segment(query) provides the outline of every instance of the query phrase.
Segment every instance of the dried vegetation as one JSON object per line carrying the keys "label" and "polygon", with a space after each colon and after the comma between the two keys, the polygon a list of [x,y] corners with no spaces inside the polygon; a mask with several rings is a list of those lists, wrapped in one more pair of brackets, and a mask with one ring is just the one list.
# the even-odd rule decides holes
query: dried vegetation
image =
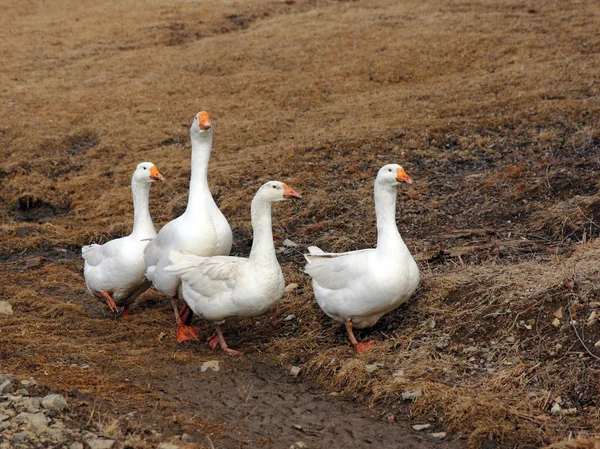
{"label": "dried vegetation", "polygon": [[[274,213],[277,244],[288,237],[301,246],[280,255],[288,283],[298,283],[271,315],[230,329],[230,343],[283,364],[299,364],[320,384],[341,395],[367,402],[400,419],[428,420],[467,439],[470,447],[535,447],[572,435],[598,434],[600,325],[593,317],[600,300],[600,201],[597,178],[600,150],[600,36],[597,32],[600,7],[595,1],[393,1],[389,0],[272,2],[149,2],[140,9],[130,2],[83,3],[67,0],[43,8],[16,1],[4,6],[0,21],[1,82],[0,135],[0,299],[11,301],[16,315],[0,319],[0,360],[9,372],[47,376],[47,383],[66,390],[75,386],[111,403],[168,405],[170,399],[149,384],[169,378],[163,364],[193,362],[207,350],[173,344],[170,308],[156,292],[147,293],[138,302],[132,322],[111,322],[101,305],[88,298],[81,274],[80,245],[126,235],[131,225],[129,180],[133,167],[142,160],[154,161],[168,181],[152,190],[151,209],[157,227],[179,214],[185,206],[189,173],[188,122],[199,109],[209,110],[217,126],[209,179],[215,198],[234,229],[236,254],[247,254],[250,246],[249,201],[258,185],[271,178],[286,181],[305,196],[302,204],[282,206]],[[302,274],[302,249],[314,243],[331,252],[368,247],[376,242],[371,187],[375,170],[389,162],[400,162],[415,181],[414,187],[400,190],[399,228],[421,264],[424,282],[414,299],[359,336],[376,340],[378,348],[357,357],[348,347],[342,327],[325,318],[314,302],[307,277]],[[401,400],[401,392],[418,390],[425,394],[411,405]],[[197,429],[219,433],[218,424],[196,420]],[[598,443],[573,440],[554,447],[593,447]],[[104,422],[115,433],[123,431],[111,420]],[[369,374],[366,364],[379,364]]]}

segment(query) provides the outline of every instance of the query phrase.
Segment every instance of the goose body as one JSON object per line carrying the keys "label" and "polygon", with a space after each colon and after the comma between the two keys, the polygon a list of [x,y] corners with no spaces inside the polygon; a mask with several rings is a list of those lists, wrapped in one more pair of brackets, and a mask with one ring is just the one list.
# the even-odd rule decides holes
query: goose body
{"label": "goose body", "polygon": [[381,168],[376,179],[374,190],[378,235],[377,248],[341,253],[326,253],[316,247],[309,247],[305,272],[311,276],[313,288],[318,304],[329,317],[346,324],[351,341],[359,351],[369,349],[373,342],[358,344],[352,332],[352,327],[363,328],[373,326],[383,315],[393,310],[409,299],[419,285],[420,279],[418,267],[398,231],[395,219],[396,187],[400,181],[413,183],[401,166],[390,164]]}
{"label": "goose body", "polygon": [[211,339],[211,346],[215,347],[219,343],[224,351],[234,356],[239,353],[228,348],[223,338],[219,324],[231,319],[255,317],[263,314],[274,307],[283,295],[285,284],[281,269],[276,257],[272,234],[271,215],[271,204],[289,197],[301,197],[285,184],[275,181],[270,181],[261,187],[252,201],[251,213],[254,237],[253,244],[249,258],[221,256],[211,257],[201,257],[179,251],[172,251],[170,255],[173,265],[166,267],[167,271],[181,278],[181,293],[193,313],[217,324],[217,333]]}
{"label": "goose body", "polygon": [[186,211],[179,217],[166,224],[147,247],[143,257],[147,267],[146,276],[155,288],[172,298],[178,328],[177,332],[178,342],[197,338],[197,329],[186,326],[181,319],[178,309],[178,294],[181,283],[181,279],[164,269],[173,263],[169,256],[171,251],[182,250],[200,256],[229,255],[232,243],[232,234],[230,226],[212,198],[207,179],[208,166],[212,145],[212,127],[208,113],[203,111],[197,114],[190,129],[192,148],[192,164],[189,197]]}
{"label": "goose body", "polygon": [[144,251],[150,240],[157,235],[149,213],[149,193],[151,183],[156,180],[164,180],[153,163],[145,162],[138,165],[132,179],[132,190],[134,206],[134,224],[132,233],[128,236],[112,240],[102,245],[94,244],[82,247],[82,256],[84,260],[84,276],[87,287],[91,294],[106,301],[111,309],[116,312],[118,306],[125,308],[122,316],[127,316],[130,306],[140,294],[151,286],[145,276]]}

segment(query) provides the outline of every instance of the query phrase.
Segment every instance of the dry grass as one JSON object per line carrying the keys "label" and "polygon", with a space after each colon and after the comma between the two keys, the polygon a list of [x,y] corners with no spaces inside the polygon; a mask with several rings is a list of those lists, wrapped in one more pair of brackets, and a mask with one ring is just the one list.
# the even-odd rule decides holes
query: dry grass
{"label": "dry grass", "polygon": [[[129,179],[134,166],[144,159],[155,163],[168,181],[151,189],[151,209],[158,228],[185,208],[189,171],[188,121],[202,108],[210,112],[215,124],[215,142],[209,179],[215,198],[235,230],[235,254],[246,254],[250,246],[249,199],[264,180],[281,179],[303,194],[303,204],[278,206],[274,220],[278,244],[284,238],[334,251],[373,246],[375,234],[371,189],[374,173],[383,163],[400,162],[415,181],[414,187],[400,190],[399,226],[410,248],[419,255],[424,282],[415,299],[360,336],[377,340],[377,350],[356,357],[347,346],[343,329],[324,317],[314,302],[299,251],[280,255],[287,281],[299,284],[271,315],[230,330],[232,339],[283,364],[299,364],[324,387],[410,418],[435,420],[441,427],[466,436],[472,448],[494,439],[503,447],[542,445],[577,433],[599,433],[597,363],[582,347],[568,323],[568,309],[581,321],[591,314],[590,302],[598,301],[600,211],[596,173],[600,146],[598,2],[426,1],[362,0],[358,2],[298,0],[294,6],[267,0],[255,2],[97,2],[90,4],[65,0],[41,8],[18,2],[5,5],[0,20],[2,104],[0,111],[0,298],[10,300],[16,312],[12,319],[1,318],[0,351],[4,370],[43,377],[49,387],[69,389],[74,385],[112,403],[170,405],[168,397],[147,385],[169,378],[163,365],[194,363],[202,356],[172,343],[170,307],[154,292],[141,297],[132,322],[112,322],[100,304],[87,297],[81,275],[80,245],[125,235],[131,227]],[[548,410],[558,396],[564,408],[578,408],[575,416],[553,416]],[[400,403],[401,391],[422,389],[424,396],[411,405]],[[598,324],[583,327],[591,350],[600,336]],[[559,306],[565,314],[558,329],[551,324]],[[364,366],[380,362],[383,367],[369,375]],[[203,421],[198,428],[220,430],[217,424]],[[297,320],[282,321],[293,312]]]}

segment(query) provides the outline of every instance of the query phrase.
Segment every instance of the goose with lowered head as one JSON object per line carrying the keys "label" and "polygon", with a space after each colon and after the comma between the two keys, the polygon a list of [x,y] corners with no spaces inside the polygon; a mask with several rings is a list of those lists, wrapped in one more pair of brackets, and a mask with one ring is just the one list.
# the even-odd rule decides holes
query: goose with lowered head
{"label": "goose with lowered head", "polygon": [[319,305],[327,315],[335,320],[345,323],[348,335],[357,352],[362,352],[374,347],[374,342],[359,343],[353,333],[353,328],[364,328],[372,326],[385,314],[393,310],[409,299],[419,285],[420,278],[417,265],[400,235],[396,223],[396,203],[397,187],[400,182],[414,183],[402,167],[395,164],[389,164],[380,169],[375,180],[374,194],[378,236],[376,248],[342,253],[327,253],[314,246],[308,248],[310,254],[306,255],[307,263],[304,271],[311,276],[315,296]]}
{"label": "goose with lowered head", "polygon": [[84,266],[84,276],[87,287],[91,294],[106,302],[111,310],[117,314],[119,306],[124,307],[121,317],[126,318],[129,314],[130,306],[140,294],[151,286],[145,276],[144,250],[150,241],[156,234],[149,211],[149,194],[151,185],[155,180],[163,181],[163,177],[151,162],[143,162],[138,165],[132,177],[131,185],[134,208],[134,223],[132,233],[128,236],[112,240],[102,245],[93,244],[82,247],[82,256],[85,261]]}
{"label": "goose with lowered head", "polygon": [[251,204],[251,218],[253,230],[253,242],[249,258],[220,256],[212,257],[202,257],[177,251],[171,251],[171,259],[175,264],[166,267],[166,271],[180,277],[182,284],[182,294],[193,313],[216,323],[216,332],[209,339],[209,344],[213,349],[218,345],[231,356],[242,354],[229,348],[224,340],[220,324],[230,319],[255,317],[263,314],[274,307],[283,295],[285,286],[283,276],[276,256],[272,233],[271,207],[273,203],[292,198],[302,198],[299,194],[283,183],[276,181],[270,181],[263,185],[256,194]]}
{"label": "goose with lowered head", "polygon": [[208,112],[203,111],[196,114],[190,129],[192,149],[191,176],[187,208],[182,215],[166,224],[147,247],[143,257],[147,267],[146,275],[155,288],[171,298],[177,324],[177,340],[181,342],[198,338],[198,330],[184,323],[189,315],[189,308],[185,304],[180,313],[178,296],[181,283],[179,278],[172,273],[165,270],[165,267],[172,264],[169,255],[172,250],[183,250],[199,256],[229,255],[232,244],[232,233],[229,224],[217,206],[211,194],[207,180],[208,165],[212,147],[213,129]]}

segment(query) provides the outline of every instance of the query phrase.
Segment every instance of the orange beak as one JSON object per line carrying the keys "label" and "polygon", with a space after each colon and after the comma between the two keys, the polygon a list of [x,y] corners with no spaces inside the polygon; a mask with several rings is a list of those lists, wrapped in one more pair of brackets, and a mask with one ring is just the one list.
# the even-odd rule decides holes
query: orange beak
{"label": "orange beak", "polygon": [[287,197],[298,198],[298,199],[302,198],[300,194],[299,194],[293,190],[288,186],[285,184],[283,184],[284,193],[284,197]]}
{"label": "orange beak", "polygon": [[413,184],[413,180],[408,176],[403,168],[397,168],[397,175],[396,180],[399,182],[403,181],[409,184]]}
{"label": "orange beak", "polygon": [[163,181],[164,181],[164,177],[163,177],[155,166],[154,166],[150,168],[150,179],[154,180]]}
{"label": "orange beak", "polygon": [[203,111],[198,114],[198,121],[200,129],[201,129],[205,131],[211,128],[211,121],[209,115],[206,111]]}

